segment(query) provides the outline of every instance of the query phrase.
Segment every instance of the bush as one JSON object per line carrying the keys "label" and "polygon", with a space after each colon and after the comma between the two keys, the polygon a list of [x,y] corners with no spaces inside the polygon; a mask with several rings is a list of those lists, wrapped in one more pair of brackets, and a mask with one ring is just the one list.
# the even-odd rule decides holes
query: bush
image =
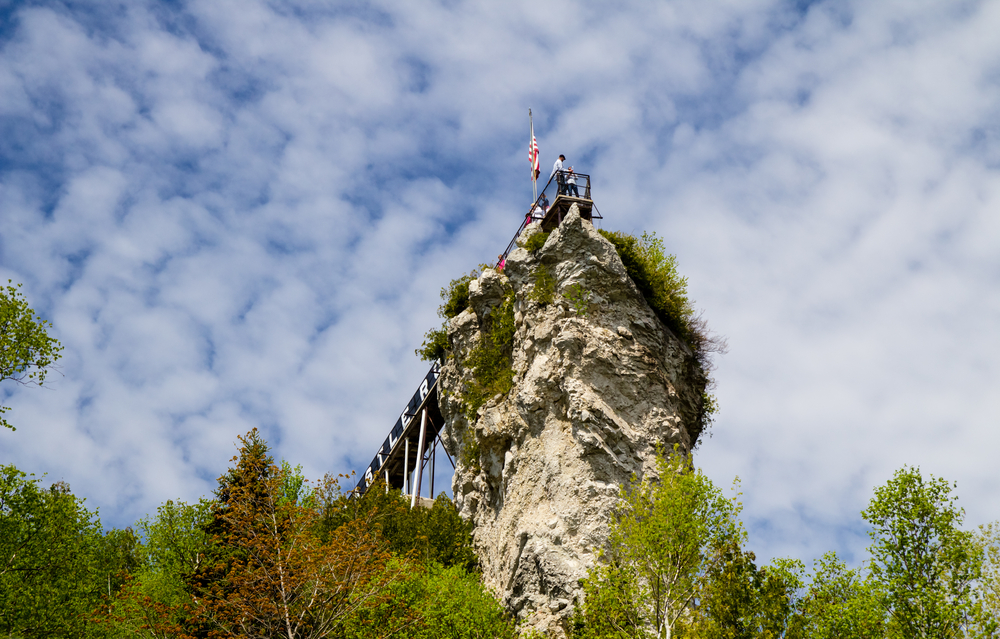
{"label": "bush", "polygon": [[691,347],[701,364],[708,365],[708,354],[712,352],[726,352],[725,340],[711,335],[703,318],[696,313],[687,293],[687,279],[679,275],[676,257],[665,253],[662,240],[653,234],[643,233],[640,239],[625,233],[601,230],[600,233],[614,245],[629,276],[660,319]]}
{"label": "bush", "polygon": [[695,314],[687,293],[687,279],[678,274],[676,256],[664,254],[662,241],[653,234],[644,233],[640,239],[625,233],[600,230],[600,233],[614,245],[630,277],[661,320],[691,345],[691,321]]}
{"label": "bush", "polygon": [[532,288],[528,295],[528,299],[536,302],[544,306],[553,302],[555,297],[555,293],[556,281],[549,268],[539,264],[535,269],[535,280]]}
{"label": "bush", "polygon": [[545,232],[537,232],[529,237],[523,243],[519,243],[519,246],[530,252],[534,252],[542,248],[551,233]]}
{"label": "bush", "polygon": [[391,600],[402,603],[412,617],[402,628],[399,619],[371,618],[351,629],[344,635],[346,639],[388,636],[393,629],[402,630],[401,636],[417,639],[437,639],[443,637],[459,639],[517,639],[516,625],[497,599],[486,590],[477,575],[467,573],[457,568],[446,568],[439,565],[431,565],[407,580],[396,585],[391,594]]}
{"label": "bush", "polygon": [[421,347],[414,350],[415,354],[425,361],[443,361],[452,348],[447,335],[447,321],[461,313],[470,307],[469,294],[469,286],[472,280],[477,278],[477,274],[474,270],[469,273],[451,281],[448,286],[441,289],[440,295],[444,303],[438,309],[438,315],[447,320],[441,327],[428,330],[425,334]]}
{"label": "bush", "polygon": [[432,508],[410,508],[410,501],[397,489],[386,490],[383,480],[376,480],[359,500],[336,490],[321,492],[319,506],[320,514],[317,532],[325,541],[336,535],[338,530],[350,522],[370,519],[372,525],[377,527],[394,555],[416,560],[426,565],[436,563],[446,567],[454,566],[469,572],[477,570],[478,561],[472,548],[472,524],[461,518],[454,503],[442,492],[436,499]]}
{"label": "bush", "polygon": [[439,309],[439,315],[447,319],[455,317],[470,307],[469,296],[469,285],[472,280],[476,279],[477,275],[475,271],[471,271],[468,275],[465,275],[451,281],[447,287],[441,289],[441,298],[446,302]]}
{"label": "bush", "polygon": [[493,310],[488,328],[482,330],[480,340],[471,351],[465,363],[472,373],[473,379],[462,392],[461,397],[467,408],[467,417],[474,422],[478,410],[484,403],[497,394],[503,395],[510,391],[513,382],[512,353],[515,332],[514,311],[514,293],[509,292],[502,303]]}
{"label": "bush", "polygon": [[421,347],[414,351],[422,360],[430,362],[444,360],[450,348],[450,343],[447,335],[447,331],[443,328],[431,329],[425,334],[425,338]]}

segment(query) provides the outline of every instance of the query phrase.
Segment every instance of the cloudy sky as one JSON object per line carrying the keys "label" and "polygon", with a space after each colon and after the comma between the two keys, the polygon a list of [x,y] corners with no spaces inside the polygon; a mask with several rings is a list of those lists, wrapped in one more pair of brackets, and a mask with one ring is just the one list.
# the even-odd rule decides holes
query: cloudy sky
{"label": "cloudy sky", "polygon": [[545,173],[559,153],[590,175],[605,229],[656,232],[677,256],[698,306],[731,347],[715,369],[722,412],[696,460],[721,485],[741,477],[751,547],[763,558],[785,554],[808,560],[834,548],[859,561],[866,541],[859,513],[876,487],[906,463],[956,482],[969,525],[997,519],[1000,384],[1000,3],[953,1],[784,2],[775,0],[631,2],[258,2],[13,2],[0,0],[0,278],[17,282],[66,347],[60,370],[43,388],[0,387],[16,432],[0,432],[0,462],[68,482],[109,525],[125,526],[168,498],[194,499],[209,492],[235,450],[236,437],[256,425],[281,456],[315,477],[364,467],[427,369],[412,352],[433,324],[441,286],[504,249],[529,202],[527,111],[532,107]]}

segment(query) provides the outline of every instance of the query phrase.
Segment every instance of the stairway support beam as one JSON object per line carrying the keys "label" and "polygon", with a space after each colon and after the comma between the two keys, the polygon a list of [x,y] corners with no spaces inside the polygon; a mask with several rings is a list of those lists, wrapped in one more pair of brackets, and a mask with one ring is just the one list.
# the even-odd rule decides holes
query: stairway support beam
{"label": "stairway support beam", "polygon": [[410,482],[408,462],[409,456],[409,440],[408,438],[404,440],[404,467],[403,490],[404,496],[409,496],[410,492]]}
{"label": "stairway support beam", "polygon": [[418,443],[417,460],[415,471],[417,475],[416,480],[416,490],[412,493],[411,500],[411,509],[415,506],[421,487],[423,464],[423,454],[425,442],[427,419],[427,408],[425,407],[421,415],[421,425]]}

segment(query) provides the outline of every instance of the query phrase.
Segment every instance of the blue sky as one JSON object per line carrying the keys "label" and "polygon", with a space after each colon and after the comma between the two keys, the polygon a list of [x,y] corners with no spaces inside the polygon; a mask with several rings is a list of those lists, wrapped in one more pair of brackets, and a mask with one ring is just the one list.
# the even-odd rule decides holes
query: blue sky
{"label": "blue sky", "polygon": [[1000,279],[1000,4],[980,2],[524,2],[92,2],[0,3],[0,278],[17,281],[66,347],[60,373],[42,388],[0,387],[19,431],[0,433],[0,461],[68,482],[111,525],[127,525],[168,498],[194,499],[210,492],[235,450],[235,438],[256,425],[282,456],[315,477],[366,465],[427,368],[412,353],[436,318],[440,286],[501,252],[529,204],[527,110],[532,107],[545,173],[560,152],[592,181],[605,228],[656,232],[678,257],[697,305],[731,347],[716,368],[721,415],[696,459],[720,485],[740,476],[751,547],[763,558],[787,554],[808,560],[834,548],[858,560],[866,542],[859,513],[876,487],[906,463],[956,482],[970,525],[997,519]]}

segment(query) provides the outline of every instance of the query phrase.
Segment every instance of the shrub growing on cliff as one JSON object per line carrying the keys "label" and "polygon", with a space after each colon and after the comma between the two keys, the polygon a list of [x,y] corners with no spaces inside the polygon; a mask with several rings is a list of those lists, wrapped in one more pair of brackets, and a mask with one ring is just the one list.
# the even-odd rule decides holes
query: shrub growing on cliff
{"label": "shrub growing on cliff", "polygon": [[425,334],[424,340],[421,347],[414,351],[422,360],[430,362],[443,360],[450,349],[450,345],[447,335],[447,331],[443,328],[429,329]]}
{"label": "shrub growing on cliff", "polygon": [[614,245],[630,277],[662,321],[694,347],[690,336],[694,329],[691,325],[695,313],[687,294],[687,279],[679,275],[676,256],[664,253],[662,240],[651,234],[644,233],[640,238],[621,232],[600,230],[600,233]]}
{"label": "shrub growing on cliff", "polygon": [[555,293],[556,281],[550,269],[543,265],[539,264],[534,271],[535,279],[531,290],[527,298],[544,306],[553,302],[555,298]]}
{"label": "shrub growing on cliff", "polygon": [[688,344],[702,364],[707,364],[709,352],[725,352],[726,346],[724,339],[710,335],[706,323],[695,310],[687,292],[687,279],[679,274],[676,256],[664,253],[663,240],[653,234],[645,233],[639,238],[622,232],[601,230],[600,233],[614,245],[630,277],[659,318]]}
{"label": "shrub growing on cliff", "polygon": [[469,285],[477,276],[477,272],[474,270],[469,273],[451,281],[448,286],[442,288],[440,294],[445,303],[439,309],[439,315],[447,319],[453,318],[468,308],[470,304],[469,299]]}
{"label": "shrub growing on cliff", "polygon": [[522,243],[519,243],[519,246],[530,252],[535,252],[543,247],[550,234],[547,232],[537,232],[532,235]]}
{"label": "shrub growing on cliff", "polygon": [[[676,257],[665,253],[662,240],[653,234],[644,233],[640,238],[622,232],[601,230],[600,233],[614,245],[628,274],[657,316],[691,348],[697,360],[706,371],[712,366],[708,356],[713,352],[722,353],[728,348],[724,339],[710,334],[706,322],[695,310],[687,292],[687,279],[679,275]],[[715,398],[706,391],[703,395],[698,421],[701,429],[708,428],[718,408]],[[709,388],[713,385],[709,379],[705,388]]]}
{"label": "shrub growing on cliff", "polygon": [[441,297],[444,302],[438,309],[438,314],[446,320],[443,326],[428,330],[425,334],[421,348],[415,349],[415,354],[425,361],[439,361],[444,359],[451,347],[447,335],[447,321],[461,313],[469,307],[469,283],[478,276],[474,269],[468,275],[464,275],[451,281],[447,287],[443,287],[440,292]]}
{"label": "shrub growing on cliff", "polygon": [[511,364],[514,336],[516,328],[514,318],[514,293],[509,291],[502,303],[494,309],[490,316],[489,326],[482,331],[479,342],[473,347],[464,364],[471,370],[473,379],[460,394],[467,409],[467,416],[471,421],[475,419],[478,409],[487,401],[497,394],[506,394],[512,387],[514,373]]}

